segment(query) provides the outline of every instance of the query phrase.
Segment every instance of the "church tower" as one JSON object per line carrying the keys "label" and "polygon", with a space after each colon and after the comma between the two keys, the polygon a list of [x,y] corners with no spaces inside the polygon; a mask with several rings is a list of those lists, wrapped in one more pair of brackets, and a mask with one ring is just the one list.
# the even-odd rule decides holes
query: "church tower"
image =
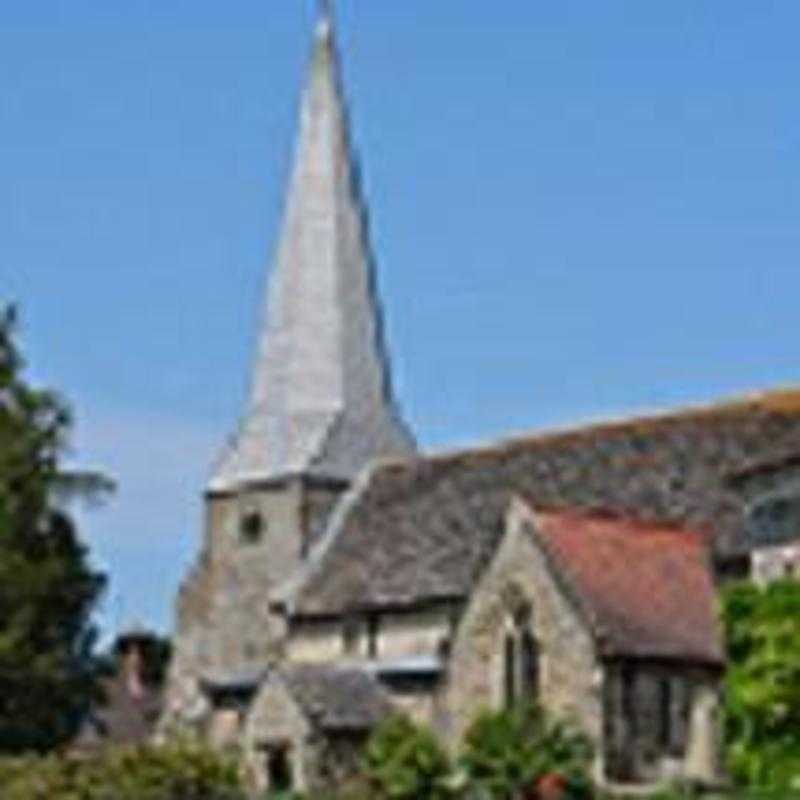
{"label": "church tower", "polygon": [[237,431],[221,454],[206,491],[206,531],[201,557],[181,588],[167,715],[190,715],[190,706],[200,698],[196,687],[210,675],[223,682],[264,667],[280,657],[280,625],[270,610],[270,593],[297,570],[323,530],[331,510],[358,472],[372,459],[413,454],[415,442],[400,417],[393,396],[364,201],[350,141],[333,21],[327,5],[323,5],[316,26],[307,83],[301,103],[299,134],[275,260],[268,287],[263,324],[253,368],[249,401]]}

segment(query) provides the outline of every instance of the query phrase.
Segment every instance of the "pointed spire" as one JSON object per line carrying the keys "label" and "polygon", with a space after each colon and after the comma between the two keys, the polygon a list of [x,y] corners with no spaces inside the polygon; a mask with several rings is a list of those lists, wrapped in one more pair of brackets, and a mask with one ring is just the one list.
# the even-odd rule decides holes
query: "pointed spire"
{"label": "pointed spire", "polygon": [[334,19],[332,4],[331,0],[318,0],[318,12],[317,33],[329,34],[332,30],[333,26],[333,17]]}
{"label": "pointed spire", "polygon": [[349,480],[372,458],[413,452],[413,440],[398,414],[392,392],[367,225],[367,213],[360,191],[357,166],[351,151],[346,105],[342,93],[330,5],[321,1],[308,83],[301,106],[299,138],[285,204],[284,219],[267,298],[266,315],[254,368],[249,405],[239,431],[220,460],[209,488],[216,491],[291,474],[305,474]]}
{"label": "pointed spire", "polygon": [[333,42],[335,35],[335,17],[331,0],[317,0],[318,4],[317,17],[315,31],[315,38],[318,46],[322,46],[335,47]]}

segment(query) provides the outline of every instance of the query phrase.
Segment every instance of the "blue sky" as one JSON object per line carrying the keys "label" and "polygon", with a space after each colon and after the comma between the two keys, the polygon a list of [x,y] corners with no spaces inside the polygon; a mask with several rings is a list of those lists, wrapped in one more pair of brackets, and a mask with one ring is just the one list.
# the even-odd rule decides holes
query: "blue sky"
{"label": "blue sky", "polygon": [[[469,443],[519,431],[800,382],[800,191],[800,55],[797,48],[800,8],[796,2],[735,3],[507,0],[494,6],[475,0],[340,1],[340,33],[355,136],[364,164],[399,395],[407,417],[427,448]],[[72,462],[103,467],[119,481],[120,491],[108,508],[82,516],[87,538],[113,580],[100,617],[108,630],[135,617],[168,630],[175,587],[200,542],[200,493],[214,452],[232,427],[242,404],[262,287],[278,224],[313,11],[311,0],[132,0],[5,0],[0,36],[0,298],[20,303],[25,347],[35,380],[61,388],[77,414]]]}

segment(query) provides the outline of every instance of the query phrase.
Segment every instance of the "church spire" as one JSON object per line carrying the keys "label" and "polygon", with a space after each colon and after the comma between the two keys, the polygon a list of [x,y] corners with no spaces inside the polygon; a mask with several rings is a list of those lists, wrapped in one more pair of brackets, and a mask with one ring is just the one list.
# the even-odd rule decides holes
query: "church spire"
{"label": "church spire", "polygon": [[318,25],[326,25],[329,31],[332,28],[333,18],[332,0],[318,0]]}
{"label": "church spire", "polygon": [[334,15],[332,5],[330,0],[317,0],[318,6],[315,33],[315,37],[318,43],[328,43],[333,44],[334,34]]}
{"label": "church spire", "polygon": [[321,0],[308,78],[301,105],[298,144],[285,202],[284,218],[267,296],[266,312],[253,371],[250,399],[240,429],[220,459],[209,487],[212,491],[226,491],[244,484],[297,474],[349,480],[372,458],[413,453],[414,443],[397,411],[392,391],[368,233],[366,208],[361,195],[357,166],[352,154],[330,3]]}

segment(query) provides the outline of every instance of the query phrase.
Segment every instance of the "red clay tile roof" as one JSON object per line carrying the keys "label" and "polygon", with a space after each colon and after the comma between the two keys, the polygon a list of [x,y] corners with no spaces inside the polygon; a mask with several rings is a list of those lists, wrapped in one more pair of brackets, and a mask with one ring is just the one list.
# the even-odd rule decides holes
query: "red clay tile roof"
{"label": "red clay tile roof", "polygon": [[533,534],[542,546],[557,574],[590,623],[603,655],[663,659],[676,659],[715,664],[724,664],[724,650],[716,610],[716,594],[707,558],[708,535],[673,527],[660,526],[621,517],[576,511],[533,511]]}

